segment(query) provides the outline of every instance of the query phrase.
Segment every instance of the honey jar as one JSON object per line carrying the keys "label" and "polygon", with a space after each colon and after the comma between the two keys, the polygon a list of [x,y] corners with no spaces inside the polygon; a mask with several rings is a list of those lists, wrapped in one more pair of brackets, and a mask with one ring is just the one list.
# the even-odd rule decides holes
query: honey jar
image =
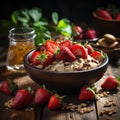
{"label": "honey jar", "polygon": [[27,28],[21,27],[23,28],[12,28],[9,32],[8,39],[9,37],[9,45],[6,64],[7,69],[12,71],[19,72],[25,72],[23,62],[24,55],[31,50],[35,48],[35,40],[34,40],[36,35],[35,32],[36,31],[32,28]]}

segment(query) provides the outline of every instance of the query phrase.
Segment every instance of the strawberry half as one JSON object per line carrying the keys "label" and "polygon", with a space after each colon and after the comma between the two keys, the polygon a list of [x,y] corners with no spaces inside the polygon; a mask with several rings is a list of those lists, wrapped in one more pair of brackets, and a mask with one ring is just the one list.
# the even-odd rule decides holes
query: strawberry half
{"label": "strawberry half", "polygon": [[54,53],[57,51],[58,47],[59,46],[57,42],[49,40],[47,40],[45,46],[46,46],[46,50],[51,52]]}
{"label": "strawberry half", "polygon": [[7,80],[3,81],[0,85],[0,91],[8,95],[9,95],[13,94],[17,89],[18,91],[18,86],[17,85],[14,81],[10,80]]}
{"label": "strawberry half", "polygon": [[93,53],[94,51],[93,47],[89,44],[86,43],[83,45],[87,48],[88,52],[89,55]]}
{"label": "strawberry half", "polygon": [[30,104],[32,101],[32,96],[29,90],[25,89],[19,89],[16,94],[14,98],[13,99],[11,106],[13,108],[20,109],[18,108],[23,108],[29,105],[30,105]]}
{"label": "strawberry half", "polygon": [[59,109],[62,105],[61,102],[62,104],[61,98],[57,95],[56,94],[51,96],[49,101],[48,104],[48,109],[51,110]]}
{"label": "strawberry half", "polygon": [[86,86],[83,86],[80,91],[80,93],[78,99],[82,101],[91,100],[93,100],[95,98],[95,94]]}
{"label": "strawberry half", "polygon": [[91,58],[92,57],[97,60],[101,61],[104,57],[103,53],[99,51],[95,51],[91,54]]}
{"label": "strawberry half", "polygon": [[72,45],[72,41],[70,40],[66,40],[64,41],[59,44],[61,48],[62,47],[66,47],[70,49],[71,49]]}
{"label": "strawberry half", "polygon": [[109,90],[113,90],[116,89],[119,84],[118,80],[113,76],[108,76],[101,85],[101,88]]}
{"label": "strawberry half", "polygon": [[52,63],[54,57],[53,53],[52,53],[49,51],[36,51],[34,52],[33,53],[31,57],[30,56],[30,61],[32,65],[36,65],[40,64],[44,66],[48,65]]}
{"label": "strawberry half", "polygon": [[87,59],[88,55],[88,52],[84,46],[79,44],[76,44],[72,46],[71,50],[73,54],[77,57],[81,57],[82,58]]}
{"label": "strawberry half", "polygon": [[50,92],[45,88],[38,88],[35,93],[34,102],[36,104],[44,104],[48,102],[51,96]]}
{"label": "strawberry half", "polygon": [[40,51],[34,51],[31,56],[29,60],[32,65],[37,65],[42,63],[37,59],[40,54]]}
{"label": "strawberry half", "polygon": [[74,61],[76,59],[75,55],[71,52],[69,48],[65,47],[60,47],[60,50],[56,56],[56,58],[60,60],[64,60],[70,62]]}

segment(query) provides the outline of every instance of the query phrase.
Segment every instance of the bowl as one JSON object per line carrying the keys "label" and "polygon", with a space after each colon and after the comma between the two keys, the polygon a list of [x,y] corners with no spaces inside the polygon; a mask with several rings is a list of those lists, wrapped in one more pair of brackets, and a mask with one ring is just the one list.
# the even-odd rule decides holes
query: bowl
{"label": "bowl", "polygon": [[77,92],[82,86],[86,84],[90,84],[94,83],[102,78],[102,77],[106,71],[108,66],[109,59],[107,55],[108,54],[105,54],[105,58],[100,66],[99,66],[94,69],[82,71],[66,72],[59,72],[51,71],[43,69],[41,69],[37,67],[30,64],[29,59],[32,54],[36,49],[33,49],[33,50],[29,52],[24,56],[24,60],[23,61],[25,69],[28,74],[32,80],[41,85],[45,84],[43,85],[47,86],[45,87],[51,90],[54,90],[61,93],[68,93]]}
{"label": "bowl", "polygon": [[97,16],[96,12],[94,10],[93,14],[93,18],[95,25],[96,28],[100,36],[101,35],[102,37],[103,34],[108,33],[115,35],[116,37],[120,37],[120,20],[113,20],[115,19],[111,20],[108,20]]}

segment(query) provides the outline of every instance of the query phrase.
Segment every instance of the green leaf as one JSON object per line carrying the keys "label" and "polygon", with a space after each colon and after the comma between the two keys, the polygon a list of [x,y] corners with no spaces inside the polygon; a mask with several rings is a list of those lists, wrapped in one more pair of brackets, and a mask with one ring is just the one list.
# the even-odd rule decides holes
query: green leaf
{"label": "green leaf", "polygon": [[72,33],[72,28],[70,24],[69,20],[65,19],[61,19],[58,24],[57,29],[59,31],[64,35],[68,37],[70,37]]}
{"label": "green leaf", "polygon": [[28,11],[29,16],[35,21],[35,22],[40,20],[42,16],[42,12],[40,8],[34,8],[29,10]]}
{"label": "green leaf", "polygon": [[23,24],[28,24],[28,23],[30,19],[30,18],[28,14],[28,10],[26,9],[19,9],[21,10],[17,10],[12,13],[11,17],[12,21],[16,24],[21,23],[19,24],[25,25]]}
{"label": "green leaf", "polygon": [[52,19],[54,24],[57,25],[58,24],[59,16],[58,18],[58,13],[57,12],[53,12],[52,15]]}

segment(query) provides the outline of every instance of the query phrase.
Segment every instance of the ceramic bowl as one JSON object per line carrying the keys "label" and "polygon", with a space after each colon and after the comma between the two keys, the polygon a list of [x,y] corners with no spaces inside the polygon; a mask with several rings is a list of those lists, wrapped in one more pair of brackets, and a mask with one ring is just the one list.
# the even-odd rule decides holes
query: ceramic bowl
{"label": "ceramic bowl", "polygon": [[65,92],[70,93],[79,90],[82,86],[86,84],[90,84],[94,83],[99,80],[101,79],[101,78],[104,74],[106,72],[109,60],[109,59],[106,53],[105,56],[105,58],[101,65],[97,67],[94,69],[82,71],[66,72],[58,72],[50,71],[43,69],[41,69],[37,67],[30,64],[29,59],[32,54],[36,49],[35,49],[31,51],[24,56],[24,66],[26,71],[32,80],[41,85],[45,84],[46,87],[50,89],[55,90],[58,92]]}

